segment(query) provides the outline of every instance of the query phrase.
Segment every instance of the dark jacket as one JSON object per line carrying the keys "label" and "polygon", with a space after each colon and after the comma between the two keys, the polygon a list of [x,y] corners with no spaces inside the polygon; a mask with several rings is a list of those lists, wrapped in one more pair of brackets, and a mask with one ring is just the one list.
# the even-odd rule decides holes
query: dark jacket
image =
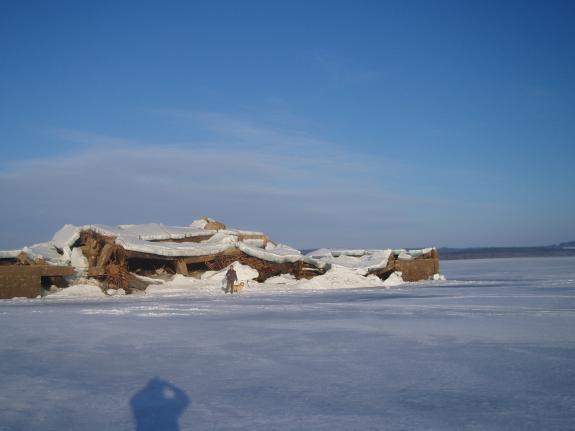
{"label": "dark jacket", "polygon": [[234,267],[230,267],[226,274],[226,278],[228,282],[234,282],[238,280],[236,271],[232,268]]}

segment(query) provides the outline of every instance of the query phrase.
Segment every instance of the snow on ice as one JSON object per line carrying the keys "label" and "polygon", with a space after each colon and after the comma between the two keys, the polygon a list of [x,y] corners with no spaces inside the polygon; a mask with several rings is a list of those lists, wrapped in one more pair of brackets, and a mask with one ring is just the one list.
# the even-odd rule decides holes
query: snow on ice
{"label": "snow on ice", "polygon": [[[571,430],[575,421],[575,335],[575,258],[450,261],[442,264],[448,280],[401,284],[391,289],[382,289],[364,277],[364,288],[327,288],[329,276],[355,286],[357,274],[353,268],[337,267],[315,286],[284,276],[269,278],[264,288],[253,280],[241,295],[223,295],[217,282],[180,276],[156,286],[160,293],[109,297],[65,296],[53,295],[41,299],[0,301],[0,430],[134,430],[152,415],[158,421],[156,429],[203,430],[455,430]],[[89,286],[75,289],[97,292]]]}

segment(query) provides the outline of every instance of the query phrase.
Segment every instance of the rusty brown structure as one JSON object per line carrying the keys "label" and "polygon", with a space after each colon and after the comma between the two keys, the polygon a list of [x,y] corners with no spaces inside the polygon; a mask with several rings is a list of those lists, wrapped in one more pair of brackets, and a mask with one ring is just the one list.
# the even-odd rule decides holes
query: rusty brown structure
{"label": "rusty brown structure", "polygon": [[[177,232],[171,237],[162,234],[169,231],[162,225],[152,224],[143,226],[148,229],[146,235],[138,236],[138,225],[122,225],[116,229],[103,226],[80,228],[67,224],[58,232],[64,232],[65,241],[59,241],[56,234],[54,241],[35,245],[21,252],[4,252],[4,257],[0,261],[0,298],[23,297],[36,297],[52,286],[67,287],[66,276],[74,275],[78,278],[88,277],[99,280],[103,290],[114,289],[124,289],[128,294],[135,290],[145,290],[149,284],[168,279],[173,273],[199,278],[205,271],[220,271],[236,261],[256,269],[259,274],[257,282],[265,282],[268,278],[287,273],[297,279],[309,279],[325,273],[337,261],[315,257],[311,254],[304,256],[291,247],[283,246],[294,251],[289,259],[266,258],[265,254],[269,244],[273,250],[277,245],[261,232],[227,230],[224,224],[206,217],[199,222],[206,230],[200,232],[195,227],[190,231],[175,226],[171,232]],[[390,251],[386,267],[382,261],[377,268],[367,272],[385,280],[396,271],[402,273],[403,281],[417,281],[429,279],[439,272],[439,255],[436,249]],[[229,234],[235,239],[223,247],[209,247],[197,253],[197,245],[191,256],[168,244],[164,247],[173,252],[154,253],[155,249],[162,250],[158,243],[200,243],[210,240],[216,233],[222,237]],[[134,227],[137,231],[134,235],[136,246],[120,236],[126,230]],[[328,256],[337,258],[342,251],[328,251]],[[357,251],[361,253],[348,256],[366,256],[374,251]],[[243,247],[251,241],[252,246]],[[142,241],[149,242],[142,247]],[[68,260],[59,258],[64,255]]]}
{"label": "rusty brown structure", "polygon": [[[217,254],[183,257],[170,257],[130,250],[126,250],[116,244],[113,236],[101,235],[91,231],[84,231],[76,245],[80,247],[89,264],[87,275],[104,281],[107,288],[121,288],[129,292],[133,289],[142,289],[142,283],[131,277],[130,273],[145,275],[153,275],[159,271],[170,274],[181,274],[187,276],[211,270],[221,270],[233,262],[237,261],[258,270],[259,274],[257,281],[262,282],[271,277],[281,274],[290,274],[299,279],[304,278],[308,279],[326,272],[301,261],[290,263],[277,263],[263,260],[246,254],[237,249],[233,248]],[[260,235],[242,235],[242,239],[252,239],[263,240],[265,244],[270,239]],[[195,242],[195,238],[190,239]]]}
{"label": "rusty brown structure", "polygon": [[47,288],[54,284],[63,284],[62,277],[74,274],[74,268],[69,266],[58,266],[43,264],[35,264],[33,265],[0,265],[0,299],[6,299],[18,297],[35,298],[42,295],[43,287]]}
{"label": "rusty brown structure", "polygon": [[439,255],[436,249],[433,249],[429,252],[408,260],[399,259],[399,255],[391,254],[387,265],[385,268],[373,270],[369,273],[376,275],[383,280],[387,279],[392,273],[397,271],[402,273],[402,279],[408,282],[412,282],[431,279],[436,274],[440,273]]}
{"label": "rusty brown structure", "polygon": [[434,249],[429,253],[424,255],[410,260],[404,260],[394,259],[392,264],[394,271],[398,271],[402,273],[402,278],[404,281],[411,282],[429,279],[440,272],[439,263],[439,253]]}

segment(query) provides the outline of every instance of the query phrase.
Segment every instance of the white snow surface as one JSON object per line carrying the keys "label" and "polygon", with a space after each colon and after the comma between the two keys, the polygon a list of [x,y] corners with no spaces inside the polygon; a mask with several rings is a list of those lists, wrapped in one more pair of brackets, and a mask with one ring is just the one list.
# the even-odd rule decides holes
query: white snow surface
{"label": "white snow surface", "polygon": [[243,242],[238,242],[237,246],[240,250],[249,255],[264,260],[279,263],[293,263],[303,259],[303,256],[300,251],[283,244],[273,245],[264,249],[258,248]]}
{"label": "white snow surface", "polygon": [[25,247],[21,250],[25,253],[31,258],[35,260],[38,259],[44,259],[48,263],[54,265],[66,265],[70,263],[69,249],[65,250],[64,254],[60,254],[52,242],[46,242],[33,245],[28,247]]}
{"label": "white snow surface", "polygon": [[[335,265],[330,268],[325,274],[317,276],[309,280],[304,279],[298,280],[290,274],[279,275],[271,278],[262,283],[254,281],[259,275],[258,271],[248,266],[235,261],[232,265],[237,273],[238,282],[245,282],[243,293],[251,292],[256,293],[271,292],[275,290],[287,291],[345,289],[375,287],[384,288],[398,286],[404,283],[399,272],[393,273],[385,282],[373,275],[365,277],[353,269]],[[213,295],[221,295],[225,287],[225,274],[230,266],[218,271],[207,271],[198,279],[177,274],[167,281],[142,277],[138,277],[144,280],[153,281],[153,285],[148,286],[145,293],[149,295],[195,295],[201,292]],[[81,290],[74,291],[73,296],[81,296]],[[78,284],[85,285],[85,279],[80,278]],[[86,291],[87,296],[92,296],[92,291]]]}
{"label": "white snow surface", "polygon": [[[205,224],[193,222],[192,226],[186,227],[168,226],[156,223],[133,225],[120,225],[116,227],[96,224],[78,227],[68,224],[62,227],[54,236],[52,241],[17,250],[0,251],[0,258],[13,258],[23,251],[33,258],[42,258],[53,264],[70,264],[71,247],[79,239],[81,232],[90,230],[99,234],[116,237],[115,242],[130,251],[146,253],[169,257],[187,257],[211,255],[220,253],[230,248],[239,248],[250,255],[274,262],[293,262],[303,258],[300,252],[287,246],[276,247],[272,250],[263,251],[263,240],[250,238],[244,243],[239,240],[239,236],[265,236],[260,232],[232,229],[227,229],[218,231],[202,229]],[[199,243],[189,242],[169,242],[173,240],[208,235],[212,237]],[[153,242],[161,240],[166,242]]]}
{"label": "white snow surface", "polygon": [[223,281],[228,270],[231,265],[236,272],[237,277],[239,282],[251,280],[255,279],[259,276],[259,272],[255,269],[247,265],[244,265],[236,261],[229,265],[225,268],[219,271],[208,271],[201,275],[201,279],[215,281],[219,282]]}
{"label": "white snow surface", "polygon": [[295,283],[297,286],[305,289],[323,289],[346,288],[371,287],[385,287],[384,282],[376,276],[372,275],[366,277],[351,268],[337,265],[334,265],[324,274],[313,278],[309,280],[301,280]]}
{"label": "white snow surface", "polygon": [[60,297],[75,298],[98,297],[104,297],[105,293],[101,289],[100,287],[90,284],[76,284],[78,285],[73,285],[51,294],[50,297]]}
{"label": "white snow surface", "polygon": [[[0,428],[4,430],[110,430],[123,431],[161,429],[206,431],[211,430],[289,431],[302,430],[444,430],[572,430],[575,422],[575,335],[575,257],[558,258],[508,259],[442,262],[442,268],[449,280],[406,283],[392,289],[366,286],[362,289],[304,289],[288,285],[249,286],[241,295],[228,295],[208,289],[182,294],[78,298],[51,296],[38,300],[0,300]],[[154,427],[144,425],[151,414],[157,420]]]}
{"label": "white snow surface", "polygon": [[292,284],[296,282],[297,282],[297,280],[293,275],[289,274],[281,274],[276,276],[268,278],[265,282],[265,284],[269,285],[282,284]]}
{"label": "white snow surface", "polygon": [[66,224],[59,230],[55,233],[52,239],[52,242],[58,249],[63,250],[67,248],[71,248],[74,243],[79,239],[82,229],[81,227],[75,226],[70,224]]}
{"label": "white snow surface", "polygon": [[364,275],[374,270],[385,268],[387,265],[391,254],[397,255],[399,260],[411,260],[415,258],[431,252],[434,248],[416,249],[409,250],[401,249],[394,250],[390,249],[375,250],[357,249],[332,249],[322,248],[309,252],[305,257],[305,261],[310,263],[320,268],[325,268],[331,265],[337,265],[355,269],[359,273]]}
{"label": "white snow surface", "polygon": [[19,249],[15,250],[0,250],[0,257],[1,259],[5,259],[16,258],[22,251],[22,249]]}
{"label": "white snow surface", "polygon": [[[317,276],[309,280],[298,280],[286,273],[269,279],[262,283],[252,281],[260,275],[256,270],[246,265],[235,262],[232,264],[238,275],[238,282],[245,281],[246,285],[241,294],[279,291],[289,291],[346,289],[372,287],[390,287],[402,284],[401,273],[395,273],[384,281],[373,275],[365,277],[352,269],[335,265],[323,275]],[[228,267],[220,271],[208,271],[202,275],[201,280],[176,274],[170,281],[158,285],[150,286],[146,289],[146,294],[169,294],[194,295],[200,292],[216,295],[222,295],[222,290],[225,286],[225,277]]]}
{"label": "white snow surface", "polygon": [[78,271],[83,272],[88,270],[89,264],[88,259],[84,255],[80,247],[76,247],[71,250],[71,265]]}
{"label": "white snow surface", "polygon": [[195,228],[204,229],[208,222],[209,221],[205,219],[207,218],[203,218],[195,220],[190,224],[190,227]]}
{"label": "white snow surface", "polygon": [[413,260],[413,257],[408,253],[404,250],[402,250],[398,255],[397,259],[400,260]]}
{"label": "white snow surface", "polygon": [[[393,287],[398,286],[404,283],[404,281],[402,277],[402,273],[398,271],[394,271],[386,280],[383,281],[383,285],[386,287]],[[443,280],[445,280],[445,277],[443,277]]]}
{"label": "white snow surface", "polygon": [[360,274],[365,275],[371,270],[384,268],[387,266],[392,249],[380,250],[338,250],[320,249],[313,252],[308,253],[307,257],[318,266],[323,267],[327,265],[333,265],[342,266],[355,269]]}
{"label": "white snow surface", "polygon": [[258,248],[264,248],[265,246],[265,240],[263,239],[246,239],[242,241],[244,242],[244,243],[250,246]]}
{"label": "white snow surface", "polygon": [[226,240],[219,242],[208,243],[204,242],[200,243],[153,242],[137,239],[134,237],[128,237],[120,235],[116,238],[115,242],[123,247],[127,250],[153,254],[162,256],[173,257],[180,257],[203,256],[221,253],[230,248],[230,241]]}

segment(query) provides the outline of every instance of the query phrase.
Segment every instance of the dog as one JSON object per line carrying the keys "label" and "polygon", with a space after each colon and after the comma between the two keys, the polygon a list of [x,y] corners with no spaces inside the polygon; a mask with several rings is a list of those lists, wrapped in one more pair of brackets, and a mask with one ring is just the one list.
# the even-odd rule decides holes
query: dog
{"label": "dog", "polygon": [[234,283],[232,287],[231,291],[232,295],[234,293],[240,293],[241,289],[243,289],[245,286],[244,282],[239,282],[241,283]]}

